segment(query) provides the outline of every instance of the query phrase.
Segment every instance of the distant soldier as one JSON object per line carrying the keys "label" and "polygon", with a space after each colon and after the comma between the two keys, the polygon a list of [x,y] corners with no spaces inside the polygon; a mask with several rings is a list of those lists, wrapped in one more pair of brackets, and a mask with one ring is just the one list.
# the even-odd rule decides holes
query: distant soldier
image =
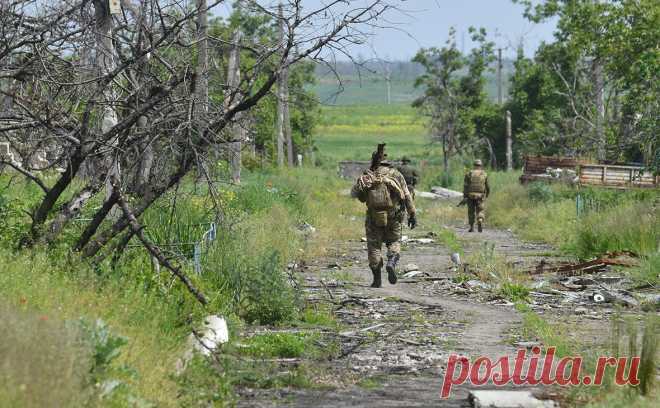
{"label": "distant soldier", "polygon": [[386,160],[384,149],[385,144],[379,144],[377,151],[372,154],[371,168],[357,179],[351,191],[351,196],[358,199],[367,205],[365,225],[366,231],[369,265],[373,274],[373,280],[371,287],[377,288],[381,287],[381,272],[384,263],[381,252],[383,241],[387,246],[387,262],[386,267],[389,282],[394,285],[397,281],[396,267],[400,257],[400,243],[404,213],[408,213],[408,225],[412,230],[417,224],[413,201],[404,178],[399,171],[392,167]]}
{"label": "distant soldier", "polygon": [[465,175],[463,192],[464,200],[467,204],[468,210],[468,216],[470,227],[469,232],[474,232],[475,215],[477,220],[478,231],[482,233],[483,224],[485,216],[484,211],[484,199],[488,197],[490,191],[487,174],[482,168],[482,160],[475,160],[474,165],[474,169],[470,171]]}
{"label": "distant soldier", "polygon": [[405,179],[408,189],[410,191],[413,201],[415,198],[415,189],[420,177],[419,173],[414,166],[410,165],[411,162],[409,158],[404,155],[400,160],[402,164],[397,166],[397,170],[402,174]]}

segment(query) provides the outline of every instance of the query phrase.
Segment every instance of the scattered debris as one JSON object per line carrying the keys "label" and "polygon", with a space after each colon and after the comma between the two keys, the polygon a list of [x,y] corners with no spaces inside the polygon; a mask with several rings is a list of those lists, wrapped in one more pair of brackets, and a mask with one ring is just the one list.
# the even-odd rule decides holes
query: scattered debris
{"label": "scattered debris", "polygon": [[314,234],[317,230],[315,227],[310,224],[306,222],[304,222],[298,226],[298,230],[303,233],[306,234]]}
{"label": "scattered debris", "polygon": [[418,266],[419,265],[417,265],[413,263],[408,263],[410,264],[405,265],[403,269],[404,273],[405,272],[419,271],[420,270]]}
{"label": "scattered debris", "polygon": [[429,274],[418,270],[413,270],[409,272],[408,272],[403,275],[402,274],[402,278],[412,278],[418,276],[430,276]]}
{"label": "scattered debris", "polygon": [[605,271],[608,266],[617,266],[632,267],[638,265],[632,258],[636,257],[630,252],[616,252],[614,253],[608,253],[599,258],[590,261],[577,263],[563,263],[553,266],[544,260],[546,259],[541,260],[534,270],[529,270],[526,272],[535,275],[552,273],[556,273],[562,276],[573,276],[586,273]]}
{"label": "scattered debris", "polygon": [[462,286],[468,289],[473,289],[477,288],[482,289],[489,290],[493,287],[490,284],[483,282],[479,280],[468,280],[462,284]]}
{"label": "scattered debris", "polygon": [[414,239],[410,239],[406,242],[413,243],[426,244],[430,244],[435,242],[435,240],[428,238],[412,238]]}

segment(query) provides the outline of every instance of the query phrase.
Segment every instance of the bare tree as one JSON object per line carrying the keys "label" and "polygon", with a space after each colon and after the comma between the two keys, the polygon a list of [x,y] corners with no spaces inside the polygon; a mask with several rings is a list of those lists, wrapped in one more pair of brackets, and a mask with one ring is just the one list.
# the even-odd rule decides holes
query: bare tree
{"label": "bare tree", "polygon": [[[192,10],[184,0],[121,0],[121,14],[109,14],[106,3],[100,0],[16,0],[0,3],[0,87],[5,104],[12,109],[0,116],[0,140],[8,143],[21,159],[19,164],[11,163],[14,169],[41,188],[43,194],[36,206],[30,209],[33,224],[22,244],[29,245],[37,241],[56,242],[70,221],[103,186],[112,186],[102,205],[95,209],[76,240],[75,249],[86,257],[101,260],[137,236],[161,264],[178,276],[181,270],[151,243],[145,242],[140,217],[165,193],[173,189],[194,169],[203,174],[215,149],[227,143],[227,135],[241,113],[249,110],[268,94],[289,66],[303,60],[330,61],[336,53],[350,56],[345,47],[363,39],[371,26],[380,24],[384,15],[394,9],[397,1],[375,0],[352,2],[331,0],[313,9],[303,9],[300,0],[286,2],[280,21],[287,29],[282,40],[265,43],[241,43],[241,50],[254,62],[242,74],[237,88],[225,83],[220,91],[225,95],[219,102],[209,101],[209,69],[208,54],[207,11],[228,0],[198,0]],[[277,19],[279,10],[266,1],[244,1],[246,6]],[[80,169],[90,162],[99,163],[93,177],[80,178]],[[48,163],[35,168],[28,159],[45,150]],[[116,219],[108,219],[108,213],[119,203],[122,211]],[[63,169],[53,177],[46,177],[57,168]],[[201,303],[203,298],[186,285]]]}

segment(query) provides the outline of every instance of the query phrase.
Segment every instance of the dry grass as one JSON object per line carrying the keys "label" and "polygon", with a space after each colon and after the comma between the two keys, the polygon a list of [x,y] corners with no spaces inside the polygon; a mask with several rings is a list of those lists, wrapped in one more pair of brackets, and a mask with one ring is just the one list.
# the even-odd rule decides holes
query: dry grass
{"label": "dry grass", "polygon": [[25,312],[3,304],[0,308],[0,381],[0,407],[69,407],[82,406],[90,400],[94,393],[93,384],[89,384],[88,376],[91,365],[91,350],[82,342],[81,334],[77,328],[49,315]]}
{"label": "dry grass", "polygon": [[[176,319],[172,318],[173,311],[163,301],[146,295],[140,288],[121,287],[119,283],[108,282],[103,288],[93,283],[93,276],[85,277],[86,267],[81,264],[75,273],[65,273],[71,266],[64,263],[57,265],[43,253],[11,255],[5,252],[0,254],[3,261],[0,267],[0,296],[13,307],[26,311],[16,316],[16,324],[24,324],[37,330],[51,331],[51,335],[43,335],[32,337],[37,344],[37,339],[47,339],[55,344],[67,345],[73,335],[54,326],[38,326],[28,318],[34,314],[45,317],[47,321],[76,321],[82,317],[92,320],[100,318],[107,322],[113,332],[128,337],[129,343],[122,348],[118,363],[132,367],[140,374],[129,380],[130,387],[136,394],[161,406],[172,406],[176,398],[176,386],[169,376],[181,351],[183,333],[176,326]],[[56,361],[65,357],[68,349],[44,348],[45,353],[42,357],[30,352],[35,358],[52,359]],[[47,384],[52,376],[50,369],[32,371],[30,375],[33,382]],[[20,375],[3,369],[2,373],[12,373],[12,377],[20,379]],[[43,404],[42,406],[76,406],[68,404]],[[68,346],[72,353],[77,350]]]}

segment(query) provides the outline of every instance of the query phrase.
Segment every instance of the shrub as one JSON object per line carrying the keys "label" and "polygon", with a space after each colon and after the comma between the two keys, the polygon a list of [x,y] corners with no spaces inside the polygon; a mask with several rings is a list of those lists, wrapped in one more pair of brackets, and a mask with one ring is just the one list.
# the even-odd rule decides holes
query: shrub
{"label": "shrub", "polygon": [[550,185],[546,183],[536,182],[529,185],[528,190],[528,195],[530,200],[534,202],[543,203],[548,203],[554,200],[554,196],[553,191]]}
{"label": "shrub", "polygon": [[279,256],[276,251],[267,256],[263,257],[260,264],[250,272],[250,276],[246,283],[245,305],[243,310],[244,318],[249,322],[258,322],[262,324],[273,324],[294,318],[298,310],[299,300],[297,294],[289,283],[287,278],[279,268]]}
{"label": "shrub", "polygon": [[529,299],[530,289],[520,284],[505,282],[500,286],[499,292],[501,295],[512,302],[527,302]]}
{"label": "shrub", "polygon": [[253,336],[247,343],[247,347],[244,349],[244,353],[257,357],[265,358],[272,357],[292,358],[301,357],[304,353],[310,340],[310,336],[294,333],[270,333],[266,334]]}

